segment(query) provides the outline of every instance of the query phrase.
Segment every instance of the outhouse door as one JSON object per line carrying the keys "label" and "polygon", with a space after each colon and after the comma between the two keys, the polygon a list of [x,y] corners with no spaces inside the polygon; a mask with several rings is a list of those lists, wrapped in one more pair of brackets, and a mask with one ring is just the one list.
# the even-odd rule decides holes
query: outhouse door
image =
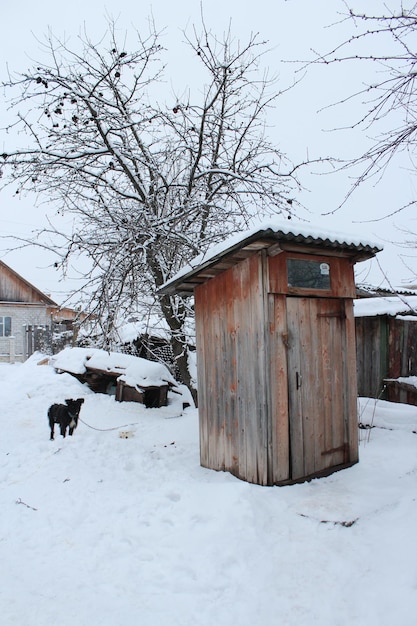
{"label": "outhouse door", "polygon": [[291,479],[295,480],[324,471],[328,468],[345,463],[348,450],[348,434],[347,429],[349,405],[345,395],[348,389],[346,358],[346,329],[345,300],[308,297],[287,297],[287,326],[288,332],[287,359],[289,406],[289,458]]}

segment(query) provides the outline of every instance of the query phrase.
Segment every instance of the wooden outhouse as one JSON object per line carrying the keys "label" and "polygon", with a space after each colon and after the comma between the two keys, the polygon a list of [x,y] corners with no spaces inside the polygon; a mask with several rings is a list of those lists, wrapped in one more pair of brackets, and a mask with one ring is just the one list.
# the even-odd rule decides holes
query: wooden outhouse
{"label": "wooden outhouse", "polygon": [[355,262],[371,258],[381,248],[356,238],[313,230],[289,222],[284,224],[268,224],[234,237],[193,262],[162,287],[164,293],[195,294],[195,303],[201,464],[208,468],[227,471],[244,480],[261,485],[282,485],[328,474],[358,462],[356,370],[353,300],[356,296],[353,267]]}

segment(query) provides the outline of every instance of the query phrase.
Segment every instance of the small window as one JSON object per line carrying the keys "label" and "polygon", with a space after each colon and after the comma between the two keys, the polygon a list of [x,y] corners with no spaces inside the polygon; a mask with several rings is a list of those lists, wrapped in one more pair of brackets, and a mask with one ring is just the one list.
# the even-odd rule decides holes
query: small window
{"label": "small window", "polygon": [[11,317],[7,316],[0,316],[0,337],[7,337],[11,336]]}
{"label": "small window", "polygon": [[290,287],[308,289],[331,290],[330,275],[330,265],[325,262],[301,259],[287,259],[288,285]]}

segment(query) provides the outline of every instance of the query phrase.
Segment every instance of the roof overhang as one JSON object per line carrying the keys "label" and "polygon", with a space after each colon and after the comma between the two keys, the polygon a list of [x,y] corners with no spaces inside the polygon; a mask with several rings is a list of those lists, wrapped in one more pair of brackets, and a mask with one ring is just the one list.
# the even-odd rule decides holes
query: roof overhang
{"label": "roof overhang", "polygon": [[359,238],[319,231],[310,233],[306,228],[283,228],[271,226],[266,226],[234,236],[222,243],[212,248],[204,255],[200,255],[193,260],[157,291],[162,294],[174,294],[191,295],[196,287],[263,249],[271,257],[285,250],[346,257],[354,263],[370,259],[383,248],[370,242],[361,242]]}

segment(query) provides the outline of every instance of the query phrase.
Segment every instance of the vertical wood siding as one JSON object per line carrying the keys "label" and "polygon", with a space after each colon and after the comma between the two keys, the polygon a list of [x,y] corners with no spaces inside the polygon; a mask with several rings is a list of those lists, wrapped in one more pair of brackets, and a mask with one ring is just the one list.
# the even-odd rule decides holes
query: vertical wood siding
{"label": "vertical wood siding", "polygon": [[356,349],[358,393],[360,396],[376,398],[380,397],[393,400],[395,399],[383,392],[384,386],[384,379],[412,376],[417,375],[417,321],[403,320],[398,317],[376,316],[374,317],[359,317],[355,319],[356,333]]}
{"label": "vertical wood siding", "polygon": [[380,396],[383,388],[383,379],[387,377],[388,373],[388,329],[386,317],[380,316],[378,317],[363,317],[355,319],[356,341],[357,375],[358,392],[359,396],[376,398]]}
{"label": "vertical wood siding", "polygon": [[271,399],[270,404],[271,420],[270,485],[290,480],[290,450],[288,404],[288,383],[287,352],[289,344],[286,310],[286,297],[282,295],[270,295],[268,296],[269,314],[269,340],[270,344],[269,355],[269,368],[271,380]]}
{"label": "vertical wood siding", "polygon": [[342,347],[345,361],[345,379],[346,385],[344,393],[344,417],[345,439],[349,446],[348,453],[348,463],[354,464],[358,462],[359,458],[358,424],[357,403],[358,391],[357,386],[356,363],[355,324],[353,305],[353,299],[347,299],[345,302],[345,333],[343,341],[345,342]]}
{"label": "vertical wood siding", "polygon": [[417,375],[417,321],[407,320],[403,320],[398,317],[393,317],[388,319],[388,377],[392,378],[412,376]]}
{"label": "vertical wood siding", "polygon": [[[312,297],[270,292],[270,286],[282,285],[282,278],[270,277],[279,266],[260,251],[195,288],[200,432],[200,459],[203,466],[218,470],[226,470],[247,481],[263,485],[283,484],[356,462],[358,458],[357,445],[356,378],[353,308],[351,297]],[[351,294],[353,277],[349,260],[336,258],[337,293]],[[343,267],[346,271],[343,285]]]}
{"label": "vertical wood siding", "polygon": [[349,463],[357,460],[357,453],[351,458],[350,450],[356,446],[350,441],[351,419],[356,417],[356,391],[355,376],[349,376],[352,354],[348,347],[352,338],[347,336],[347,322],[344,299],[336,300],[317,298],[287,298],[287,311],[289,343],[288,358],[289,417],[290,427],[291,457],[291,476],[294,480],[319,473],[329,468]]}
{"label": "vertical wood siding", "polygon": [[264,325],[259,321],[263,319],[262,263],[260,255],[255,255],[195,289],[199,399],[201,464],[219,470],[225,469],[250,482],[267,484],[267,452],[268,444],[266,382]]}
{"label": "vertical wood siding", "polygon": [[47,303],[51,303],[51,301],[38,290],[24,280],[18,275],[3,264],[0,264],[0,301],[5,302]]}

